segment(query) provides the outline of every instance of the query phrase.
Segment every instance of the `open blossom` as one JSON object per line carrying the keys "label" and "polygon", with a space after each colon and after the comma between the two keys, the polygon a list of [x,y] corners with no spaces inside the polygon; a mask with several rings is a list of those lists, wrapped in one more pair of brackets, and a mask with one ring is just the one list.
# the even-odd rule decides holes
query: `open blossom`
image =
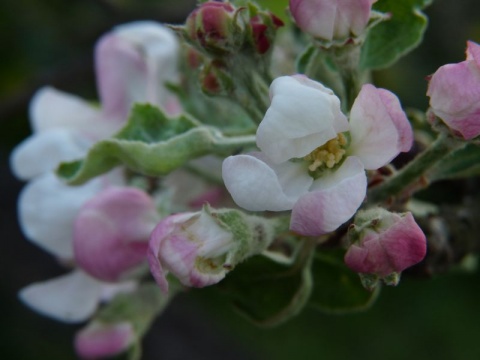
{"label": "open blossom", "polygon": [[146,262],[146,254],[149,236],[156,224],[158,218],[153,199],[141,190],[129,187],[113,187],[104,191],[86,203],[80,210],[75,220],[74,229],[74,252],[77,265],[95,278],[105,281],[118,281],[126,277],[141,264]]}
{"label": "open blossom", "polygon": [[365,169],[372,170],[388,164],[400,152],[409,151],[413,140],[412,130],[396,96],[385,89],[378,89],[371,85],[364,85],[352,107],[349,120],[341,113],[339,100],[330,89],[304,76],[286,76],[275,79],[270,88],[271,104],[257,131],[257,145],[262,151],[228,157],[223,163],[223,176],[225,184],[238,206],[253,211],[277,211],[292,210],[290,229],[304,235],[314,236],[329,233],[351,218],[364,200],[367,183]]}
{"label": "open blossom", "polygon": [[[80,98],[48,87],[40,89],[30,103],[30,119],[34,133],[14,150],[10,159],[14,173],[21,179],[30,181],[22,191],[19,201],[19,218],[22,229],[27,238],[61,260],[74,263],[73,235],[74,223],[79,211],[88,200],[112,186],[124,186],[126,181],[122,170],[118,168],[79,187],[70,187],[61,182],[51,171],[62,161],[69,161],[84,156],[93,143],[112,134],[125,124],[130,107],[136,102],[148,102],[161,107],[168,113],[177,113],[179,109],[177,101],[166,90],[165,83],[173,81],[177,78],[176,68],[179,46],[174,33],[162,25],[152,22],[137,22],[117,27],[98,41],[95,51],[95,60],[98,90],[101,101],[100,108]],[[95,311],[99,303],[118,291],[131,290],[132,282],[109,284],[94,278],[78,267],[70,273],[58,278],[29,285],[20,292],[21,299],[34,309],[45,315],[67,322],[84,321]]]}
{"label": "open blossom", "polygon": [[368,23],[370,16],[372,4],[377,0],[290,0],[289,5],[290,11],[297,25],[305,32],[317,38],[328,41],[337,40],[344,40],[352,36],[358,36],[362,34]]}
{"label": "open blossom", "polygon": [[382,209],[376,209],[357,215],[361,218],[371,217],[362,224],[356,219],[355,224],[349,233],[355,235],[352,243],[345,256],[345,264],[357,273],[373,275],[379,278],[386,278],[394,274],[400,274],[403,270],[420,262],[426,256],[426,238],[422,230],[416,223],[411,213],[400,214],[392,213]]}
{"label": "open blossom", "polygon": [[448,127],[468,140],[480,135],[480,45],[470,41],[467,43],[466,60],[456,64],[448,64],[441,67],[434,73],[430,79],[427,94],[430,98],[430,103],[431,111],[442,120],[443,120]]}

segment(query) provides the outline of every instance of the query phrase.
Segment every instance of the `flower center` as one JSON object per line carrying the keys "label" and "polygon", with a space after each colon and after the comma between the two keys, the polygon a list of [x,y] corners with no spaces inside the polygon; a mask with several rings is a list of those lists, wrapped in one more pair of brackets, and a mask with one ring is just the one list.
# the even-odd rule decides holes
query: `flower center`
{"label": "flower center", "polygon": [[346,145],[347,141],[345,136],[340,132],[337,137],[328,141],[328,142],[312,151],[312,152],[303,158],[311,163],[308,168],[312,172],[313,172],[322,167],[325,167],[329,169],[333,168],[337,164],[341,161],[346,151],[343,147]]}

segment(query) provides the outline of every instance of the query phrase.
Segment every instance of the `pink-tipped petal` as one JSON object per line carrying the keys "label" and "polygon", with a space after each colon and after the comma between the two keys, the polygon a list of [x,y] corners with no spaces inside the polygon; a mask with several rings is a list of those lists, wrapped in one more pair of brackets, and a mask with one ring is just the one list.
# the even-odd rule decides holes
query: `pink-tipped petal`
{"label": "pink-tipped petal", "polygon": [[376,0],[290,0],[290,11],[297,25],[305,32],[313,36],[324,40],[345,39],[353,35],[358,36],[363,32],[369,20],[372,4]]}
{"label": "pink-tipped petal", "polygon": [[366,193],[367,181],[364,169],[360,159],[353,157],[348,157],[338,170],[316,180],[310,192],[300,198],[293,208],[290,226],[291,230],[303,235],[312,236],[317,236],[325,234],[335,230],[353,216],[362,203]]}
{"label": "pink-tipped petal", "polygon": [[74,342],[75,349],[80,358],[85,359],[96,359],[114,356],[126,351],[130,345],[134,342],[136,336],[132,324],[128,322],[105,324],[94,321],[86,327],[82,329],[76,334]]}
{"label": "pink-tipped petal", "polygon": [[351,142],[349,152],[353,155],[358,156],[362,161],[366,169],[376,169],[387,164],[402,151],[408,151],[412,145],[413,139],[413,132],[396,96],[388,91],[383,89],[378,89],[371,85],[366,83],[362,88],[353,105],[350,116],[351,136]]}
{"label": "pink-tipped petal", "polygon": [[178,42],[172,31],[160,24],[148,21],[139,21],[116,27],[112,32],[105,35],[98,41],[95,51],[95,57],[98,88],[103,107],[105,117],[116,122],[122,123],[127,119],[131,106],[136,102],[148,102],[173,112],[178,112],[178,105],[166,89],[165,83],[177,81],[177,60],[179,47]]}

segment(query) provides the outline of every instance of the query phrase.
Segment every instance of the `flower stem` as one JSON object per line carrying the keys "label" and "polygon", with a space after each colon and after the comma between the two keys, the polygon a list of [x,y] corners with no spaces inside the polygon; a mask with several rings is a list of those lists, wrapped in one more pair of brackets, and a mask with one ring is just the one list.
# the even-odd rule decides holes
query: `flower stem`
{"label": "flower stem", "polygon": [[394,195],[398,194],[424,175],[430,168],[442,160],[448,154],[452,151],[462,147],[466,145],[466,143],[458,139],[453,138],[447,134],[442,133],[431,146],[413,160],[398,172],[379,185],[374,187],[369,190],[367,197],[369,203],[376,203],[384,201]]}
{"label": "flower stem", "polygon": [[256,146],[256,139],[255,135],[245,135],[247,136],[225,137],[222,136],[216,139],[213,145],[213,152],[226,152],[239,151],[245,148],[250,148]]}

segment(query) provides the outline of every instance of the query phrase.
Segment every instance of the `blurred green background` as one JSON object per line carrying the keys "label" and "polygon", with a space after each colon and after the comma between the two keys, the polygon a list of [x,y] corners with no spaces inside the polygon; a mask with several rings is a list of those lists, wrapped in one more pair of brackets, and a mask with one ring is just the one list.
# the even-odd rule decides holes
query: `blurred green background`
{"label": "blurred green background", "polygon": [[[64,325],[37,315],[19,303],[16,294],[20,288],[32,282],[48,279],[66,271],[48,255],[25,240],[19,230],[16,219],[16,199],[23,184],[13,178],[8,165],[8,155],[14,145],[29,135],[28,102],[35,90],[47,84],[90,99],[96,98],[92,57],[93,45],[98,37],[116,24],[142,19],[151,19],[163,22],[180,23],[194,6],[195,0],[3,0],[0,4],[1,43],[0,70],[0,201],[0,308],[2,312],[0,323],[0,359],[75,359],[72,347],[72,337],[78,326]],[[386,288],[372,309],[364,313],[340,316],[328,315],[308,310],[294,320],[276,329],[258,329],[233,312],[207,289],[181,295],[155,324],[146,338],[144,360],[201,359],[404,359],[408,358],[449,359],[480,359],[480,313],[480,275],[478,271],[470,274],[452,272],[432,279],[416,279],[405,277],[398,288]],[[376,83],[397,93],[404,105],[425,109],[427,105],[425,78],[444,63],[463,61],[466,39],[480,41],[480,2],[476,0],[436,0],[426,11],[431,21],[422,45],[390,69],[377,72],[374,77]],[[287,0],[263,0],[275,5],[275,10],[284,8]]]}

